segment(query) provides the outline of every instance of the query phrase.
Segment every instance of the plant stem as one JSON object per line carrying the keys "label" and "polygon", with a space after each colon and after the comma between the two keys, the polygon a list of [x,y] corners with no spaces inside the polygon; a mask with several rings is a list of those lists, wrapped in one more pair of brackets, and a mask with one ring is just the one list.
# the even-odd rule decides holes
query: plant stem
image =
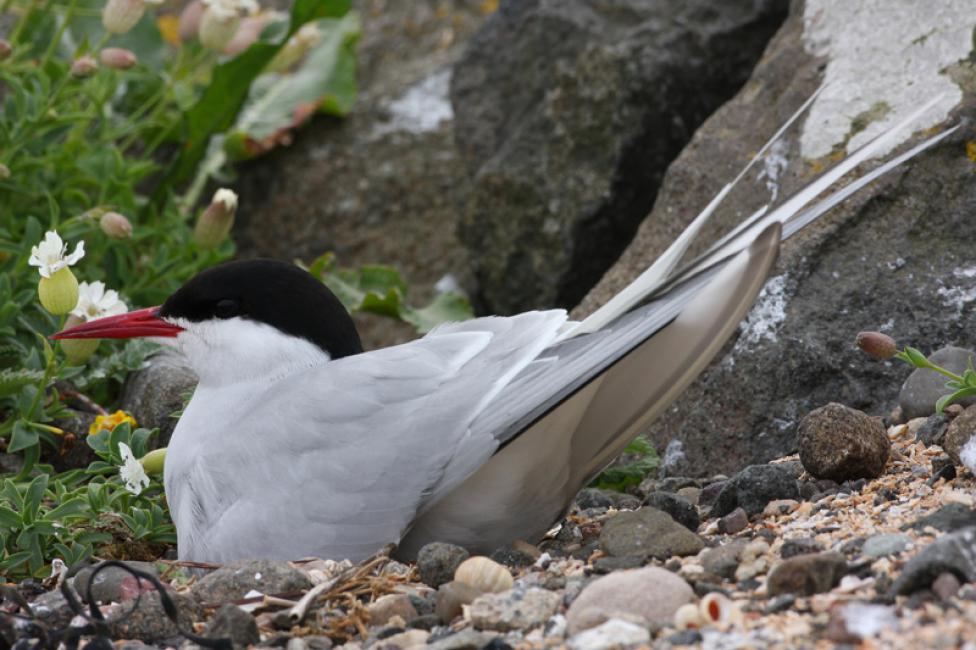
{"label": "plant stem", "polygon": [[58,30],[41,59],[40,66],[42,69],[56,50],[67,28],[73,17],[77,0],[71,0],[71,1],[62,19],[62,22]]}

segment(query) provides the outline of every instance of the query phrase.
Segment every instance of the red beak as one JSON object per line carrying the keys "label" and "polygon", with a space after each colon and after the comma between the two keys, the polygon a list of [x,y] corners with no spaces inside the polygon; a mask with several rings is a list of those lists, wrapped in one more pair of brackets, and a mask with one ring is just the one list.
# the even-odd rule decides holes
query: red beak
{"label": "red beak", "polygon": [[151,307],[115,316],[109,316],[75,326],[54,334],[49,338],[56,339],[121,339],[139,337],[174,337],[184,329],[165,321],[158,316],[159,307]]}

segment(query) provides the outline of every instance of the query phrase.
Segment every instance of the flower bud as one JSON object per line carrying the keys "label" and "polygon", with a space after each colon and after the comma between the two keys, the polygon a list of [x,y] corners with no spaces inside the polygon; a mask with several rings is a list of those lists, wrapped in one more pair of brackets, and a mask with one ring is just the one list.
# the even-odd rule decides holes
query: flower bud
{"label": "flower bud", "polygon": [[201,17],[198,33],[199,42],[206,48],[219,52],[231,41],[237,32],[240,22],[240,18],[236,16],[230,17],[221,16],[208,7]]}
{"label": "flower bud", "polygon": [[231,190],[221,188],[215,193],[211,203],[199,217],[195,227],[194,234],[195,240],[200,248],[207,249],[216,248],[226,239],[233,225],[237,204],[237,195]]}
{"label": "flower bud", "polygon": [[10,178],[11,172],[8,166],[0,162],[0,180],[5,180]]}
{"label": "flower bud", "polygon": [[12,46],[8,41],[4,39],[0,39],[0,60],[4,60],[9,58],[12,52]]}
{"label": "flower bud", "polygon": [[145,0],[108,0],[102,12],[102,22],[104,27],[109,33],[122,34],[129,32],[141,18],[145,11]]}
{"label": "flower bud", "polygon": [[147,474],[163,475],[166,452],[166,448],[162,448],[151,451],[146,454],[139,460]]}
{"label": "flower bud", "polygon": [[179,37],[182,42],[189,42],[197,38],[201,20],[205,8],[201,0],[194,0],[186,5],[180,14],[179,19]]}
{"label": "flower bud", "polygon": [[128,49],[111,47],[103,49],[100,53],[100,60],[102,64],[109,68],[119,70],[126,70],[136,65],[138,61],[136,55]]}
{"label": "flower bud", "polygon": [[130,237],[132,233],[132,225],[126,217],[116,212],[109,212],[103,214],[99,221],[99,225],[102,231],[111,238],[122,239]]}
{"label": "flower bud", "polygon": [[75,60],[72,64],[70,70],[71,75],[78,78],[85,78],[91,76],[97,69],[97,64],[94,58],[89,55],[85,55]]}
{"label": "flower bud", "polygon": [[79,294],[79,287],[77,279],[68,267],[64,267],[54,273],[49,278],[41,277],[38,288],[39,299],[42,305],[47,311],[54,315],[66,315],[76,306]]}
{"label": "flower bud", "polygon": [[880,332],[866,331],[862,331],[856,335],[856,345],[863,351],[875,358],[880,360],[889,359],[899,352],[896,343],[891,337]]}
{"label": "flower bud", "polygon": [[[98,347],[100,342],[98,339],[65,339],[60,342],[61,348],[65,355],[68,361],[72,365],[82,365],[92,356]],[[82,318],[75,315],[69,315],[65,323],[65,328],[73,327],[86,321]]]}

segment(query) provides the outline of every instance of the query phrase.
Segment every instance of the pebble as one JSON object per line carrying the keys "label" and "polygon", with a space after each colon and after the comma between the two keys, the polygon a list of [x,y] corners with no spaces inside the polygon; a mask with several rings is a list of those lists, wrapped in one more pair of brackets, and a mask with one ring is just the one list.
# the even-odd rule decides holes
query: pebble
{"label": "pebble", "polygon": [[848,643],[859,644],[863,639],[872,638],[887,629],[897,628],[898,620],[892,608],[885,605],[854,601],[832,609],[827,628],[827,638],[838,643]]}
{"label": "pebble", "polygon": [[739,565],[741,554],[747,543],[743,540],[736,540],[724,545],[706,549],[699,555],[703,568],[708,572],[728,580],[734,579],[736,569]]}
{"label": "pebble", "polygon": [[[113,638],[134,639],[150,643],[165,642],[179,635],[179,629],[165,614],[159,593],[147,593],[140,598],[137,605],[133,606],[134,601],[120,606],[118,618],[114,615],[109,616],[109,632]],[[203,610],[190,596],[176,593],[169,595],[177,609],[181,629],[191,630],[195,622],[202,620]],[[130,612],[127,616],[121,612]]]}
{"label": "pebble", "polygon": [[949,532],[976,525],[976,511],[968,506],[961,503],[949,503],[936,511],[904,526],[903,529],[913,528],[920,530],[926,527],[931,527],[944,532]]}
{"label": "pebble", "polygon": [[973,582],[976,578],[976,558],[973,553],[973,549],[976,545],[976,527],[971,527],[941,536],[908,561],[895,581],[892,587],[893,594],[907,595],[930,587],[940,574],[948,571],[965,578],[965,582]]}
{"label": "pebble", "polygon": [[465,583],[457,581],[453,581],[441,585],[438,589],[436,598],[435,613],[442,623],[447,624],[461,614],[464,605],[468,605],[481,594],[479,590]]}
{"label": "pebble", "polygon": [[719,518],[730,513],[737,507],[741,507],[751,516],[760,514],[769,502],[778,499],[799,499],[799,494],[795,478],[790,470],[774,464],[748,466],[728,481],[716,498],[711,515]]}
{"label": "pebble", "polygon": [[915,438],[927,446],[937,445],[942,446],[944,438],[946,434],[949,423],[949,419],[946,414],[933,414],[924,420],[922,424],[915,433]]}
{"label": "pebble", "polygon": [[398,633],[385,638],[380,642],[371,647],[380,648],[401,648],[405,650],[414,648],[425,647],[430,634],[428,631],[414,629]]}
{"label": "pebble", "polygon": [[738,507],[730,513],[722,517],[718,521],[718,532],[724,534],[735,534],[745,529],[749,524],[749,516],[743,508]]}
{"label": "pebble", "polygon": [[684,498],[693,505],[698,506],[699,500],[702,490],[700,487],[689,486],[688,487],[684,487],[677,490],[676,494]]}
{"label": "pebble", "polygon": [[712,506],[715,502],[719,494],[724,490],[725,486],[729,483],[730,479],[718,481],[710,483],[701,489],[698,500],[698,506]]}
{"label": "pebble", "polygon": [[782,561],[772,569],[767,580],[767,590],[770,596],[775,596],[788,593],[805,596],[826,592],[836,586],[847,570],[846,558],[841,554],[834,551],[815,554],[799,555]]}
{"label": "pebble", "polygon": [[817,553],[823,550],[823,545],[814,539],[806,537],[785,540],[780,549],[780,555],[783,560],[794,556],[813,553]]}
{"label": "pebble", "polygon": [[479,650],[485,647],[495,639],[497,635],[493,633],[480,632],[472,629],[464,629],[464,630],[436,640],[431,641],[425,646],[425,650]]}
{"label": "pebble", "polygon": [[780,499],[778,500],[770,501],[763,510],[763,516],[766,517],[786,515],[793,511],[799,505],[798,501],[791,499]]}
{"label": "pebble", "polygon": [[599,538],[600,548],[610,556],[625,556],[629,555],[648,556],[665,559],[675,556],[684,556],[697,554],[704,546],[702,539],[677,522],[668,514],[652,508],[642,508],[641,510],[630,512],[623,512],[609,519],[604,525]]}
{"label": "pebble", "polygon": [[656,567],[647,567],[639,569],[626,570],[600,577],[588,584],[572,602],[566,614],[569,632],[574,635],[614,618],[619,618],[635,622],[639,621],[645,626],[670,624],[678,607],[695,600],[693,589],[682,579],[669,571]]}
{"label": "pebble", "polygon": [[962,585],[956,575],[947,571],[940,574],[932,583],[931,589],[941,600],[945,601],[955,596],[959,591]]}
{"label": "pebble", "polygon": [[941,446],[957,465],[964,465],[961,456],[962,449],[976,433],[976,404],[966,408],[948,424]]}
{"label": "pebble", "polygon": [[660,491],[649,493],[642,504],[667,513],[676,521],[693,532],[697,532],[700,522],[699,516],[696,507],[684,497],[676,493]]}
{"label": "pebble", "polygon": [[880,534],[870,537],[865,540],[861,550],[863,554],[869,557],[876,558],[894,555],[907,549],[913,541],[907,535],[891,533],[892,534]]}
{"label": "pebble", "polygon": [[[150,592],[156,589],[151,583],[137,580],[134,576],[123,568],[115,566],[109,566],[99,571],[91,587],[93,599],[97,602],[105,603],[114,602],[122,602],[138,595],[140,589],[144,592]],[[89,579],[93,572],[93,567],[86,567],[79,570],[75,576],[73,585],[78,594],[85,598]],[[143,572],[158,577],[158,571],[153,563],[148,562],[128,561],[126,565]]]}
{"label": "pebble", "polygon": [[640,499],[632,495],[612,490],[596,488],[585,488],[578,493],[576,497],[576,504],[581,509],[600,508],[607,509],[611,508],[632,510],[640,507]]}
{"label": "pebble", "polygon": [[563,597],[559,594],[535,587],[524,588],[518,587],[505,592],[485,594],[475,599],[470,605],[469,611],[472,623],[476,628],[506,632],[513,630],[525,630],[545,623],[559,608]]}
{"label": "pebble", "polygon": [[261,639],[257,624],[253,616],[234,604],[224,603],[216,612],[206,627],[205,636],[212,638],[229,638],[236,650],[259,643]]}
{"label": "pebble", "polygon": [[368,606],[369,620],[371,626],[382,626],[387,624],[393,617],[398,616],[406,623],[416,619],[419,615],[411,600],[410,595],[395,593],[382,596]]}
{"label": "pebble", "polygon": [[650,640],[650,633],[647,628],[628,621],[617,619],[610,619],[598,626],[589,629],[570,638],[567,643],[571,650],[614,650],[642,644],[648,644]]}
{"label": "pebble", "polygon": [[838,482],[862,478],[875,478],[883,472],[890,452],[891,445],[881,420],[838,403],[831,403],[807,413],[798,425],[796,442],[800,460],[806,470],[814,477],[831,479]]}
{"label": "pebble", "polygon": [[[899,396],[899,401],[904,417],[909,420],[921,417],[926,417],[934,413],[936,401],[946,393],[945,385],[946,377],[927,369],[915,369],[903,383]],[[971,356],[976,356],[976,352],[955,346],[946,346],[927,356],[930,361],[958,374],[963,373]],[[976,403],[976,398],[968,397],[958,402],[966,407]]]}
{"label": "pebble", "polygon": [[442,584],[452,581],[457,567],[470,556],[468,550],[456,545],[439,542],[433,542],[422,547],[418,553],[417,564],[422,582],[433,588],[437,588]]}
{"label": "pebble", "polygon": [[263,560],[254,560],[227,565],[205,576],[192,587],[191,594],[202,604],[217,604],[242,598],[251,591],[257,591],[267,595],[301,592],[311,587],[311,581],[304,572],[291,566],[287,562]]}

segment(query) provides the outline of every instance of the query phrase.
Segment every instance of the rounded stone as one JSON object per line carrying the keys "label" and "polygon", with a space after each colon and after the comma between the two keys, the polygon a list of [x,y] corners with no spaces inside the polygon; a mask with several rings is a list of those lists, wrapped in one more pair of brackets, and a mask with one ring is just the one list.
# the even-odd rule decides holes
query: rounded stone
{"label": "rounded stone", "polygon": [[700,537],[676,521],[667,513],[651,508],[646,507],[636,511],[619,513],[604,524],[599,540],[601,549],[612,556],[650,556],[661,559],[665,559],[675,556],[695,555],[705,547]]}
{"label": "rounded stone", "polygon": [[644,626],[670,624],[678,608],[695,600],[695,595],[691,587],[682,578],[671,572],[655,566],[621,571],[598,578],[586,586],[572,603],[566,614],[569,633],[576,634],[615,618],[633,622],[641,622]]}
{"label": "rounded stone", "polygon": [[797,435],[797,446],[801,463],[811,475],[840,482],[862,478],[874,478],[882,474],[890,452],[890,442],[880,419],[873,418],[862,412],[837,403],[831,403],[808,413],[800,422]]}
{"label": "rounded stone", "polygon": [[417,557],[417,565],[422,582],[434,588],[453,580],[455,571],[460,564],[470,556],[469,551],[459,546],[441,542],[434,542],[421,547]]}
{"label": "rounded stone", "polygon": [[[946,377],[929,369],[919,367],[911,373],[902,386],[899,396],[899,403],[906,419],[929,416],[935,412],[935,405],[938,399],[949,392],[945,387]],[[971,357],[976,358],[976,352],[963,348],[948,345],[927,356],[931,362],[957,374],[963,374]],[[976,405],[976,397],[971,396],[958,401],[964,406]]]}
{"label": "rounded stone", "polygon": [[956,465],[964,465],[962,458],[962,450],[973,438],[976,433],[976,406],[969,406],[949,422],[948,426],[941,444],[946,452]]}

